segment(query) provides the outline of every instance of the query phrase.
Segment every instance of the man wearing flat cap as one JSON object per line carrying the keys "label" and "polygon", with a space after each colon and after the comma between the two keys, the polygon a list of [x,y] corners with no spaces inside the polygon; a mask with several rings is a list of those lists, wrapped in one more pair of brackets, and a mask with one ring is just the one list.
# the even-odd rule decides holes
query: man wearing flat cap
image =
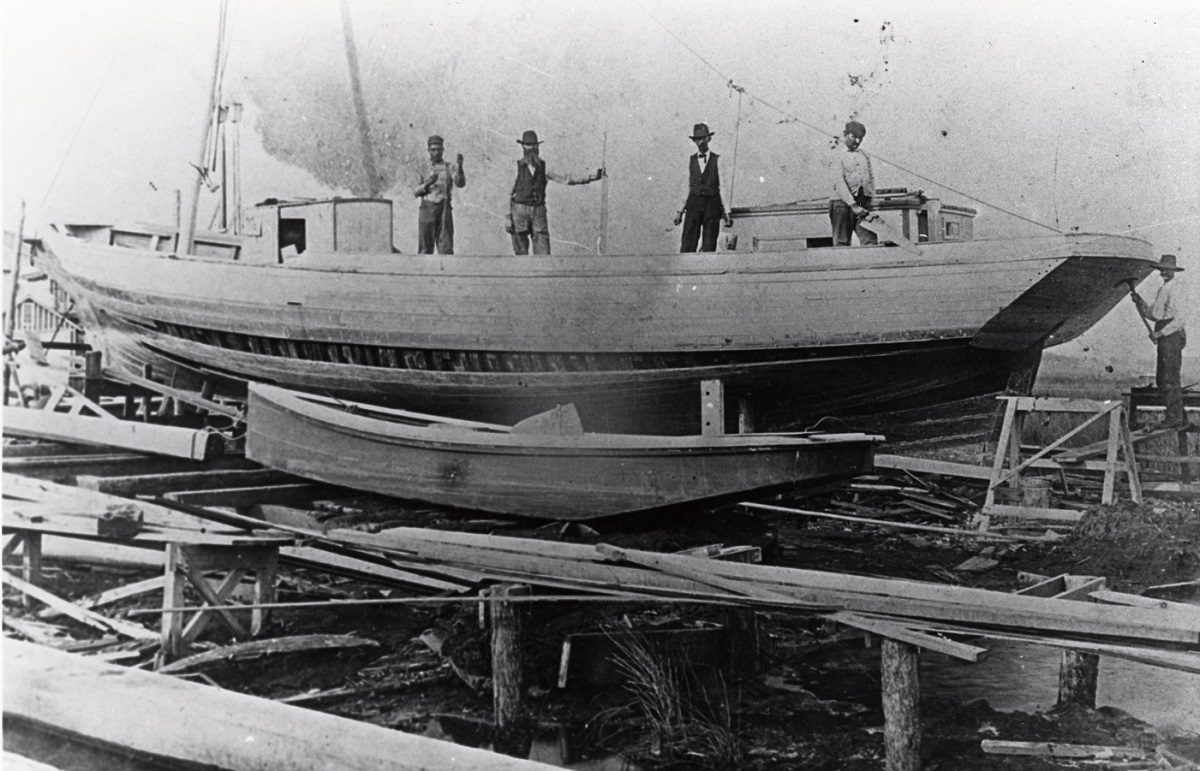
{"label": "man wearing flat cap", "polygon": [[829,212],[835,246],[847,246],[851,244],[851,232],[857,233],[860,245],[877,244],[877,237],[874,232],[862,226],[862,221],[870,215],[871,201],[875,191],[874,180],[869,158],[859,148],[866,132],[862,123],[852,120],[845,124],[842,140],[842,147],[834,151],[832,162],[833,195],[830,201]]}
{"label": "man wearing flat cap", "polygon": [[709,141],[714,134],[705,123],[696,123],[691,138],[696,145],[698,151],[690,156],[688,186],[684,203],[673,220],[677,227],[682,221],[681,253],[697,252],[697,245],[700,252],[714,252],[722,219],[728,227],[732,225],[732,219],[726,214],[721,196],[717,153],[709,151]]}
{"label": "man wearing flat cap", "polygon": [[414,196],[421,198],[418,227],[418,254],[433,254],[435,250],[440,254],[453,254],[453,220],[451,200],[452,186],[460,188],[465,186],[462,154],[458,154],[454,165],[443,161],[444,141],[438,134],[428,138],[429,163],[422,176],[421,182],[414,189]]}
{"label": "man wearing flat cap", "polygon": [[1130,293],[1142,317],[1154,325],[1149,337],[1157,348],[1156,384],[1165,406],[1165,419],[1161,427],[1182,429],[1188,426],[1183,404],[1181,382],[1182,353],[1186,343],[1186,332],[1184,328],[1185,309],[1185,293],[1179,282],[1174,280],[1175,274],[1184,270],[1177,266],[1176,256],[1172,254],[1163,254],[1157,266],[1163,282],[1158,291],[1153,304],[1148,305],[1134,290]]}
{"label": "man wearing flat cap", "polygon": [[510,212],[505,230],[512,236],[514,255],[528,255],[531,239],[534,255],[549,255],[551,251],[545,193],[548,180],[569,185],[587,184],[601,179],[607,174],[603,166],[594,173],[579,176],[549,171],[546,162],[540,158],[539,140],[535,131],[526,129],[518,142],[523,148],[523,158],[517,161],[517,174],[510,197]]}

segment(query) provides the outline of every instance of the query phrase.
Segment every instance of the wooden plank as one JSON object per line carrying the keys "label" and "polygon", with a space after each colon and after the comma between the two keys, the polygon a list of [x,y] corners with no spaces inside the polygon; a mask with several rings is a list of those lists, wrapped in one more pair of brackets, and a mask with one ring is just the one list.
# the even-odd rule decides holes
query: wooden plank
{"label": "wooden plank", "polygon": [[219,434],[207,429],[191,429],[172,426],[120,420],[111,417],[96,417],[49,412],[45,410],[11,407],[6,409],[3,430],[6,435],[108,446],[195,460],[202,460],[219,455],[223,449],[224,443]]}
{"label": "wooden plank", "polygon": [[1200,614],[1200,606],[1187,603],[1180,603],[1166,600],[1102,589],[1090,590],[1087,596],[1099,602],[1144,608],[1165,610],[1172,609],[1194,612]]}
{"label": "wooden plank", "polygon": [[1004,504],[993,504],[983,509],[984,514],[991,516],[1054,521],[1059,522],[1078,522],[1083,516],[1085,512],[1067,509],[1036,507],[1027,507]]}
{"label": "wooden plank", "polygon": [[[90,610],[143,594],[162,590],[165,582],[163,577],[159,576],[110,589],[92,596],[77,600],[74,604],[82,608]],[[52,618],[62,615],[61,611],[56,608],[48,608],[38,614],[39,618],[45,619]]]}
{"label": "wooden plank", "polygon": [[156,495],[172,491],[187,490],[208,490],[217,488],[261,486],[297,482],[294,476],[272,469],[234,469],[230,470],[213,470],[120,476],[77,475],[75,482],[76,486],[109,494],[130,497],[142,495]]}
{"label": "wooden plank", "polygon": [[[89,515],[50,514],[46,508],[36,508],[35,504],[14,504],[5,511],[4,531],[20,531],[105,541],[113,540],[97,535],[95,518]],[[158,548],[169,543],[225,547],[292,543],[295,537],[266,533],[221,534],[179,529],[156,529],[145,527],[131,538],[114,541],[119,544]]]}
{"label": "wooden plank", "polygon": [[175,661],[157,669],[158,674],[174,674],[218,663],[224,663],[266,656],[316,650],[336,650],[360,647],[379,647],[377,641],[351,635],[309,634],[249,641],[232,644],[209,650]]}
{"label": "wooden plank", "polygon": [[[43,724],[74,735],[187,764],[202,765],[240,771],[323,771],[334,768],[352,768],[361,771],[447,771],[468,768],[485,768],[500,771],[551,771],[554,767],[415,735],[171,677],[111,665],[17,641],[4,642],[4,709],[7,716]],[[179,714],[182,704],[197,720],[164,720],[164,716]]]}
{"label": "wooden plank", "polygon": [[[1104,454],[1107,448],[1107,439],[1076,448],[1070,449],[1053,457],[1056,460],[1063,463],[1069,463]],[[1152,429],[1148,430],[1132,431],[1129,436],[1130,441],[1133,445],[1158,437],[1172,435],[1177,433],[1176,429],[1157,430]]]}
{"label": "wooden plank", "polygon": [[911,471],[972,479],[986,480],[991,478],[993,472],[990,467],[883,453],[875,455],[874,464],[877,468],[885,468]]}
{"label": "wooden plank", "polygon": [[1066,743],[990,740],[984,739],[981,743],[981,749],[988,754],[1039,756],[1057,758],[1075,758],[1079,759],[1090,758],[1112,759],[1119,758],[1146,758],[1151,756],[1146,750],[1139,747],[1109,746],[1070,744]]}
{"label": "wooden plank", "polygon": [[145,640],[157,640],[159,635],[138,625],[115,619],[111,619],[79,607],[68,601],[53,594],[46,590],[31,584],[5,571],[0,571],[3,582],[24,593],[48,605],[59,609],[65,615],[75,620],[105,632],[114,632],[134,639]]}
{"label": "wooden plank", "polygon": [[474,573],[469,581],[456,582],[419,574],[393,567],[384,566],[308,546],[285,546],[280,549],[281,559],[288,564],[371,580],[389,585],[417,586],[437,592],[461,593],[484,578]]}
{"label": "wooden plank", "polygon": [[735,594],[791,604],[792,598],[764,587],[751,586],[714,575],[703,568],[688,564],[689,558],[673,558],[666,555],[658,555],[645,552],[636,552],[619,549],[610,545],[601,543],[596,545],[595,550],[604,557],[618,561],[626,561],[671,575],[685,578]]}
{"label": "wooden plank", "polygon": [[1017,591],[1013,594],[1041,597],[1052,597],[1061,593],[1066,590],[1066,582],[1067,574],[1061,574],[1059,576],[1044,578]]}
{"label": "wooden plank", "polygon": [[[704,561],[704,568],[714,576],[742,582],[746,588],[756,585],[787,595],[791,603],[831,606],[854,611],[1057,632],[1179,642],[1200,646],[1200,619],[1191,614],[1052,600],[964,587],[720,561]],[[358,548],[383,550],[402,565],[405,561],[436,562],[545,585],[586,587],[601,591],[666,593],[671,596],[732,597],[728,594],[714,593],[710,584],[605,561],[591,546],[478,534],[398,527],[375,535],[349,530],[333,530],[326,536]]]}
{"label": "wooden plank", "polygon": [[987,655],[988,650],[913,630],[896,621],[886,620],[848,612],[839,612],[825,616],[830,620],[887,638],[910,644],[916,647],[935,651],[962,660],[975,663]]}
{"label": "wooden plank", "polygon": [[1114,407],[1122,404],[1121,400],[1101,400],[1078,398],[1051,397],[1007,396],[997,397],[1016,404],[1018,409],[1025,412],[1068,412],[1085,413],[1106,412]]}
{"label": "wooden plank", "polygon": [[308,483],[281,484],[217,489],[179,491],[168,492],[161,495],[164,499],[194,506],[223,507],[236,507],[267,503],[289,504],[306,503],[318,498],[328,496],[330,488],[324,485]]}
{"label": "wooden plank", "polygon": [[792,514],[802,516],[851,522],[859,524],[906,530],[913,530],[938,533],[973,538],[1006,541],[1026,541],[1039,539],[1020,536],[1013,536],[996,533],[941,526],[889,521],[870,518],[813,511],[748,502],[738,504],[746,508]]}
{"label": "wooden plank", "polygon": [[4,460],[70,456],[111,454],[111,450],[105,447],[73,444],[58,442],[37,441],[27,442],[16,442],[4,441],[2,452]]}

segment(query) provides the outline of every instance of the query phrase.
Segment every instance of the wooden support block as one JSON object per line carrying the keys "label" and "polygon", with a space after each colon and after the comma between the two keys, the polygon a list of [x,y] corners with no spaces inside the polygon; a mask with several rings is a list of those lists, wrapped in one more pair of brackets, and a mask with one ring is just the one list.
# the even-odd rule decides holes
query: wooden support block
{"label": "wooden support block", "polygon": [[[184,590],[186,579],[183,573],[183,562],[182,549],[179,544],[167,544],[164,568],[164,580],[163,609],[184,607]],[[161,625],[161,648],[157,657],[159,666],[182,656],[182,636],[184,617],[179,613],[163,613]]]}
{"label": "wooden support block", "polygon": [[724,396],[723,383],[718,379],[701,381],[701,436],[718,436],[724,434]]}
{"label": "wooden support block", "polygon": [[497,746],[511,747],[527,743],[528,719],[523,706],[522,630],[523,610],[520,604],[509,601],[510,597],[521,597],[530,595],[529,586],[506,584],[493,587],[490,591],[490,613],[492,625],[492,670],[494,715]]}
{"label": "wooden support block", "polygon": [[1063,650],[1061,656],[1057,705],[1077,704],[1091,709],[1095,708],[1098,679],[1099,655],[1070,650]]}
{"label": "wooden support block", "polygon": [[884,733],[886,757],[886,768],[890,771],[921,771],[920,755],[921,724],[919,706],[918,649],[910,644],[884,638],[881,647],[881,682],[884,718]]}

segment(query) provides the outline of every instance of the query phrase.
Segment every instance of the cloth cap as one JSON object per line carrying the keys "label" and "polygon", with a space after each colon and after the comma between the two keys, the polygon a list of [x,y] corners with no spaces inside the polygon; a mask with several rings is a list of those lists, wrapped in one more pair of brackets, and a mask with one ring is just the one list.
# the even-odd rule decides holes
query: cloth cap
{"label": "cloth cap", "polygon": [[522,133],[522,138],[518,140],[521,145],[537,145],[541,143],[538,139],[537,133],[533,130],[527,130]]}
{"label": "cloth cap", "polygon": [[1175,254],[1163,254],[1157,266],[1157,269],[1178,272],[1182,271],[1184,269],[1177,266],[1177,259]]}
{"label": "cloth cap", "polygon": [[710,131],[708,127],[705,123],[698,123],[694,125],[692,136],[690,138],[694,140],[708,138],[714,135],[715,132]]}
{"label": "cloth cap", "polygon": [[866,131],[865,126],[861,123],[857,121],[850,121],[845,124],[844,133],[847,134],[852,134],[861,140],[865,137]]}
{"label": "cloth cap", "polygon": [[427,145],[431,147],[435,145],[444,146],[444,141],[442,137],[438,135],[431,135],[428,139]]}

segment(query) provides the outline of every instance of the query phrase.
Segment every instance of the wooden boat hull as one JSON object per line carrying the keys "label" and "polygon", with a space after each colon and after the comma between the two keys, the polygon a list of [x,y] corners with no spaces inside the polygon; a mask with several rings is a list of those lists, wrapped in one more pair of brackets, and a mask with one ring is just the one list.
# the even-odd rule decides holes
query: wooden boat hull
{"label": "wooden boat hull", "polygon": [[[699,437],[593,434],[566,435],[509,433],[442,422],[437,419],[360,405],[348,412],[342,402],[253,383],[248,399],[246,453],[254,461],[304,477],[362,490],[446,506],[537,518],[584,519],[698,503],[734,500],[752,493],[821,483],[869,472],[873,467],[874,446],[882,437],[859,434],[754,434]],[[396,422],[395,414],[428,420]]]}
{"label": "wooden boat hull", "polygon": [[847,418],[943,403],[1003,390],[1014,376],[1027,375],[1042,347],[1075,338],[1121,300],[1120,278],[1146,276],[1153,267],[1146,241],[1114,236],[1072,236],[928,244],[920,257],[889,246],[689,255],[533,257],[310,254],[282,265],[251,265],[214,258],[184,258],[55,235],[44,267],[68,287],[110,373],[199,388],[204,382],[235,395],[247,380],[472,419],[512,422],[560,403],[575,402],[588,430],[686,433],[698,430],[698,383],[722,378],[731,422],[741,407],[760,431],[800,429],[829,414]]}

